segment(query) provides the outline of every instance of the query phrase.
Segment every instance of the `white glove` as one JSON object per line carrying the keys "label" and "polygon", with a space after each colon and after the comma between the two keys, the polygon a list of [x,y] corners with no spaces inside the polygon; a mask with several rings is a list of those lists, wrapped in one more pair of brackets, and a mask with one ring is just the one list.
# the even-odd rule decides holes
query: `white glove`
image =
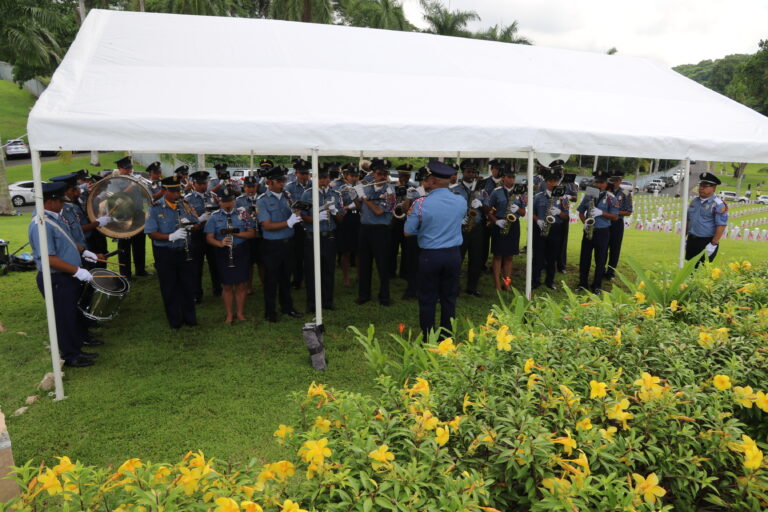
{"label": "white glove", "polygon": [[389,187],[387,187],[385,193],[386,196],[394,196],[395,194],[395,192],[393,188]]}
{"label": "white glove", "polygon": [[600,216],[603,215],[603,211],[601,209],[594,207],[596,208],[592,208],[591,212],[591,216],[595,218]]}
{"label": "white glove", "polygon": [[546,223],[544,220],[540,219],[538,221],[537,219],[537,224],[540,230],[543,230],[546,224]]}
{"label": "white glove", "polygon": [[549,211],[549,215],[556,216],[560,215],[561,211],[562,210],[557,207],[555,207],[553,206]]}
{"label": "white glove", "polygon": [[185,239],[187,234],[185,229],[181,228],[180,228],[175,231],[169,234],[168,241],[173,242],[179,240]]}
{"label": "white glove", "polygon": [[301,220],[300,216],[294,213],[287,219],[287,224],[289,228],[292,228],[301,221]]}
{"label": "white glove", "polygon": [[516,213],[520,208],[518,205],[514,204],[513,204],[509,207],[509,211],[512,213]]}
{"label": "white glove", "polygon": [[477,209],[482,207],[482,202],[478,199],[474,199],[471,203],[471,208]]}
{"label": "white glove", "polygon": [[108,215],[107,215],[97,218],[97,221],[99,225],[99,227],[102,227],[108,224],[112,221],[112,217]]}
{"label": "white glove", "polygon": [[91,273],[85,269],[79,267],[76,272],[73,276],[77,279],[83,282],[89,282],[93,281],[93,277]]}
{"label": "white glove", "polygon": [[84,250],[81,255],[84,260],[92,263],[96,263],[98,261],[97,259],[97,255],[92,252],[88,250]]}
{"label": "white glove", "polygon": [[416,188],[417,193],[418,191],[419,197],[422,197],[426,195],[426,192],[423,186],[420,186]]}
{"label": "white glove", "polygon": [[463,225],[467,225],[469,220],[466,216],[462,218],[461,224]]}
{"label": "white glove", "polygon": [[710,243],[705,247],[705,250],[707,254],[707,256],[711,257],[717,249],[718,245]]}
{"label": "white glove", "polygon": [[198,217],[199,222],[206,222],[210,217],[210,213],[208,212],[204,212],[203,214]]}
{"label": "white glove", "polygon": [[329,207],[328,212],[330,212],[330,214],[334,216],[338,214],[338,210],[335,204],[334,204]]}
{"label": "white glove", "polygon": [[505,219],[498,219],[495,223],[500,229],[504,229],[505,228],[507,224],[507,220]]}
{"label": "white glove", "polygon": [[320,221],[327,221],[329,218],[329,212],[327,211],[322,211],[319,213],[319,217]]}
{"label": "white glove", "polygon": [[228,235],[230,236],[226,236],[222,241],[225,246],[232,246],[234,242],[233,237],[234,236]]}
{"label": "white glove", "polygon": [[362,199],[365,198],[365,192],[364,185],[360,183],[356,184],[358,185],[355,185],[354,189],[358,197]]}

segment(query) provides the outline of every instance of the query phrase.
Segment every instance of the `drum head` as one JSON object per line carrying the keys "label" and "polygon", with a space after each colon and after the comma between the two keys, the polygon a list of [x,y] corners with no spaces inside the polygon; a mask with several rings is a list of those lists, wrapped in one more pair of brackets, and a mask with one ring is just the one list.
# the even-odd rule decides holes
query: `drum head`
{"label": "drum head", "polygon": [[119,275],[109,269],[93,269],[91,272],[94,278],[93,284],[94,288],[107,292],[120,293],[127,291],[128,287],[128,283],[127,280],[121,277],[115,277]]}
{"label": "drum head", "polygon": [[152,203],[152,199],[148,189],[140,180],[130,176],[117,175],[108,177],[96,183],[88,196],[87,205],[87,213],[89,218],[93,223],[98,218],[104,216],[112,216],[112,221],[97,230],[105,235],[114,238],[128,238],[142,232],[147,212]]}

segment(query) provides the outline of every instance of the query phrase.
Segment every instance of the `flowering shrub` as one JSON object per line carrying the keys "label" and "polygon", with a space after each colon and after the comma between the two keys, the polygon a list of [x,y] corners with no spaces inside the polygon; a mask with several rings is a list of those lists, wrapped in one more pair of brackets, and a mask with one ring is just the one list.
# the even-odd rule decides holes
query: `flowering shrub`
{"label": "flowering shrub", "polygon": [[768,460],[764,456],[768,434],[768,291],[765,287],[768,267],[743,263],[727,268],[704,266],[684,280],[677,274],[644,274],[640,283],[599,296],[569,296],[559,300],[541,298],[531,304],[520,296],[495,308],[481,326],[457,322],[453,338],[422,343],[395,336],[391,345],[377,339],[372,327],[367,333],[354,332],[362,344],[370,365],[380,374],[375,398],[331,389],[314,383],[299,398],[302,420],[294,425],[275,425],[274,439],[285,448],[285,460],[228,467],[191,452],[176,464],[154,464],[131,458],[116,470],[87,467],[63,457],[53,466],[26,464],[15,472],[24,494],[18,499],[0,506],[0,510],[200,510],[223,511],[384,510],[406,511],[583,510],[764,510],[768,508]]}

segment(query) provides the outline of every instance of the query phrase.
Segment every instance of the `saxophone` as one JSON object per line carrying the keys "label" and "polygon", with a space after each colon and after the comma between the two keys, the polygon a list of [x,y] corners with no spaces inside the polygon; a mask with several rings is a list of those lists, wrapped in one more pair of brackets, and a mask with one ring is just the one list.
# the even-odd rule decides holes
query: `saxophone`
{"label": "saxophone", "polygon": [[591,213],[595,206],[594,198],[590,198],[587,207],[587,215],[584,222],[585,226],[585,235],[586,239],[590,240],[593,238],[595,219]]}
{"label": "saxophone", "polygon": [[514,204],[514,194],[509,194],[507,202],[507,206],[505,216],[506,224],[501,231],[501,236],[506,236],[510,233],[512,223],[517,222],[517,216],[510,210]]}
{"label": "saxophone", "polygon": [[541,237],[548,237],[551,227],[556,221],[555,217],[549,213],[554,206],[555,200],[556,198],[553,192],[549,198],[547,205],[545,220],[545,224],[541,231]]}
{"label": "saxophone", "polygon": [[478,212],[471,207],[471,203],[478,198],[479,191],[473,191],[469,196],[467,212],[464,217],[464,221],[462,224],[462,232],[467,233],[471,231],[475,226],[476,221],[477,223]]}

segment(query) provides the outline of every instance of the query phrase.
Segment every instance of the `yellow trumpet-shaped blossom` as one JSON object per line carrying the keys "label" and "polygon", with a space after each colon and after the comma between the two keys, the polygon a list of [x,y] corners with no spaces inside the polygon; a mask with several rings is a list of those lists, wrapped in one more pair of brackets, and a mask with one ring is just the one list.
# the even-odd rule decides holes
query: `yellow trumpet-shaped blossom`
{"label": "yellow trumpet-shaped blossom", "polygon": [[552,441],[553,443],[562,444],[564,448],[565,453],[569,455],[571,454],[573,449],[577,447],[577,443],[576,440],[572,439],[569,431],[565,431],[567,435],[563,437],[553,438]]}
{"label": "yellow trumpet-shaped blossom", "polygon": [[748,469],[755,470],[761,467],[763,459],[763,452],[758,447],[755,441],[743,433],[741,443],[730,443],[729,447],[734,450],[743,453],[744,457],[743,465]]}
{"label": "yellow trumpet-shaped blossom", "polygon": [[416,382],[408,391],[409,395],[412,396],[417,395],[428,396],[430,392],[430,387],[428,381],[422,378],[416,378]]}
{"label": "yellow trumpet-shaped blossom", "polygon": [[603,439],[609,442],[613,442],[614,438],[614,436],[617,432],[617,428],[613,426],[611,426],[606,429],[599,429],[598,431]]}
{"label": "yellow trumpet-shaped blossom", "polygon": [[50,496],[54,496],[62,492],[63,490],[61,482],[58,477],[53,470],[46,468],[44,473],[38,476],[37,480],[42,486],[41,490],[45,490]]}
{"label": "yellow trumpet-shaped blossom", "polygon": [[331,425],[331,421],[321,416],[317,416],[314,425],[320,432],[325,433],[329,432]]}
{"label": "yellow trumpet-shaped blossom", "polygon": [[650,305],[645,309],[640,312],[647,318],[654,318],[656,315],[656,309],[654,305]]}
{"label": "yellow trumpet-shaped blossom", "polygon": [[661,379],[646,372],[641,372],[641,378],[634,381],[634,385],[641,387],[638,395],[641,400],[645,402],[659,398],[664,394],[665,388],[658,384],[661,380]]}
{"label": "yellow trumpet-shaped blossom", "polygon": [[432,352],[437,353],[444,356],[450,355],[455,353],[457,349],[456,344],[455,346],[452,338],[446,338],[439,343],[437,348],[429,348],[428,350]]}
{"label": "yellow trumpet-shaped blossom", "polygon": [[576,424],[576,429],[579,430],[585,430],[583,431],[591,430],[593,427],[590,418],[586,417],[579,420]]}
{"label": "yellow trumpet-shaped blossom", "polygon": [[529,390],[533,390],[533,388],[537,385],[541,384],[543,382],[539,375],[535,373],[531,373],[528,378],[527,387]]}
{"label": "yellow trumpet-shaped blossom", "polygon": [[449,438],[449,430],[446,426],[445,428],[441,427],[437,427],[436,431],[435,440],[439,446],[444,446],[448,442]]}
{"label": "yellow trumpet-shaped blossom", "polygon": [[69,457],[65,456],[61,457],[57,457],[59,463],[52,468],[54,473],[58,476],[66,472],[73,472],[76,470],[76,466],[72,463]]}
{"label": "yellow trumpet-shaped blossom", "polygon": [[638,304],[642,304],[646,302],[646,297],[644,293],[637,291],[634,295],[635,300]]}
{"label": "yellow trumpet-shaped blossom", "polygon": [[768,394],[761,391],[758,391],[755,395],[755,405],[759,408],[764,412],[768,413]]}
{"label": "yellow trumpet-shaped blossom", "polygon": [[309,440],[305,442],[299,450],[298,454],[305,462],[318,464],[319,465],[323,464],[325,458],[331,456],[331,450],[327,447],[328,443],[328,438],[323,438],[318,440]]}
{"label": "yellow trumpet-shaped blossom", "polygon": [[590,384],[590,393],[589,397],[590,399],[606,397],[607,393],[607,384],[603,382],[599,382],[595,380],[591,380],[589,384]]}
{"label": "yellow trumpet-shaped blossom", "polygon": [[525,361],[524,366],[524,373],[527,374],[531,373],[536,365],[534,359],[530,358]]}
{"label": "yellow trumpet-shaped blossom", "polygon": [[716,267],[711,270],[710,278],[715,279],[719,279],[722,275],[722,271],[720,268]]}
{"label": "yellow trumpet-shaped blossom", "polygon": [[236,501],[231,498],[225,497],[220,497],[215,500],[215,503],[217,506],[213,512],[240,512],[240,506]]}
{"label": "yellow trumpet-shaped blossom", "polygon": [[374,461],[371,463],[373,470],[387,469],[391,468],[392,462],[395,458],[395,454],[387,450],[389,449],[388,444],[383,444],[375,450],[371,451],[368,455]]}
{"label": "yellow trumpet-shaped blossom", "polygon": [[752,408],[753,403],[757,397],[753,390],[751,386],[736,386],[733,387],[734,401],[740,405],[747,408]]}
{"label": "yellow trumpet-shaped blossom", "polygon": [[143,464],[140,459],[136,458],[131,458],[123,463],[118,469],[118,473],[135,473],[135,471],[143,466]]}
{"label": "yellow trumpet-shaped blossom", "polygon": [[294,428],[283,424],[280,424],[277,430],[272,435],[277,438],[279,444],[284,444],[285,440],[293,436]]}
{"label": "yellow trumpet-shaped blossom", "polygon": [[294,502],[290,499],[286,499],[281,506],[280,512],[308,512],[304,509],[301,509],[299,503]]}
{"label": "yellow trumpet-shaped blossom", "polygon": [[717,390],[723,391],[731,388],[731,380],[729,376],[717,374],[713,379],[713,384]]}
{"label": "yellow trumpet-shaped blossom", "polygon": [[632,476],[635,481],[634,492],[646,502],[647,504],[654,505],[658,499],[666,494],[666,490],[659,486],[659,480],[656,474],[652,473],[645,477],[634,472]]}
{"label": "yellow trumpet-shaped blossom", "polygon": [[497,347],[498,350],[509,351],[511,350],[511,342],[515,337],[508,332],[509,327],[503,324],[498,330],[496,335]]}
{"label": "yellow trumpet-shaped blossom", "polygon": [[599,338],[604,336],[604,332],[603,328],[595,326],[584,325],[582,329],[582,333],[590,336],[594,338]]}
{"label": "yellow trumpet-shaped blossom", "polygon": [[626,420],[632,419],[634,417],[632,413],[627,412],[626,410],[630,405],[629,400],[625,398],[608,408],[606,414],[608,418],[622,423],[622,427],[625,431],[629,428]]}
{"label": "yellow trumpet-shaped blossom", "polygon": [[264,512],[261,506],[254,502],[249,500],[241,501],[240,508],[245,512]]}

